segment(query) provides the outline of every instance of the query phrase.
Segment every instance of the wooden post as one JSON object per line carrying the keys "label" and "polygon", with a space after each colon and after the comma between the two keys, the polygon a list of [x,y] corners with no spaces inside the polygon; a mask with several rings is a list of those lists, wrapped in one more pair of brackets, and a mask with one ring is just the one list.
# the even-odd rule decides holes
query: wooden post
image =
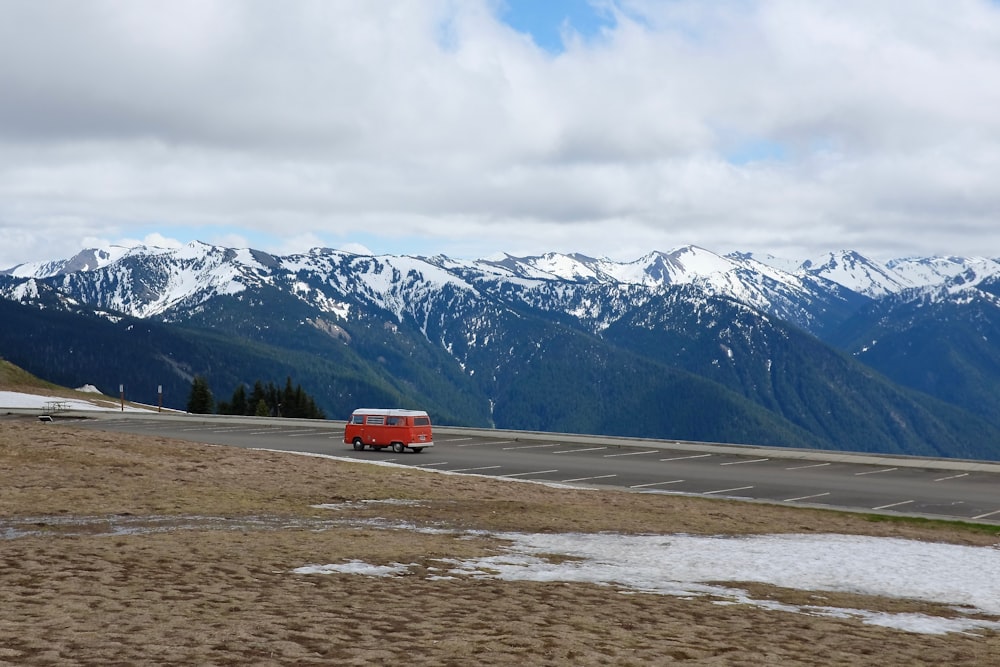
{"label": "wooden post", "polygon": [[162,412],[163,396],[163,392],[162,385],[158,385],[158,412]]}
{"label": "wooden post", "polygon": [[124,385],[120,384],[119,388],[120,392],[121,410],[123,413],[124,411]]}

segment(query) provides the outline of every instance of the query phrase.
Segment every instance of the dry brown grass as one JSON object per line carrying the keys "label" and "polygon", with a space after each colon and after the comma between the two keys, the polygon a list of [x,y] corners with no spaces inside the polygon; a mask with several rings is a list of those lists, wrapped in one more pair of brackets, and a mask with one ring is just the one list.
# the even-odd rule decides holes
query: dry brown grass
{"label": "dry brown grass", "polygon": [[[562,489],[176,441],[86,430],[23,419],[0,419],[0,539],[0,615],[0,665],[196,664],[213,665],[656,665],[672,663],[707,665],[994,665],[1000,652],[1000,635],[919,635],[837,619],[651,594],[624,594],[614,586],[430,578],[445,558],[470,558],[498,552],[504,545],[487,534],[471,537],[463,530],[717,534],[829,532],[892,536],[978,545],[996,544],[997,536],[943,524],[875,523],[850,514],[682,497]],[[947,614],[939,605],[746,585],[754,596],[796,603]],[[342,562],[351,558],[375,564],[414,563],[407,576],[374,578],[348,574],[296,575],[291,570],[302,565]],[[456,530],[445,533],[389,530],[343,520],[379,518]],[[372,499],[419,499],[417,506],[352,502]],[[344,503],[339,511],[314,507],[324,503]]]}

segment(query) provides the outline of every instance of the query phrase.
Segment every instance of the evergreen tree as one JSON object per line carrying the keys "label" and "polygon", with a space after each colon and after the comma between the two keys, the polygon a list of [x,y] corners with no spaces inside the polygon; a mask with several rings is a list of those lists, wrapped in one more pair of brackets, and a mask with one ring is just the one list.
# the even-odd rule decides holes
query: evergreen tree
{"label": "evergreen tree", "polygon": [[191,390],[187,405],[187,412],[194,414],[209,414],[214,412],[214,398],[206,380],[201,376],[195,376],[192,382]]}
{"label": "evergreen tree", "polygon": [[295,394],[292,385],[292,380],[290,376],[286,376],[286,383],[281,400],[283,408],[280,416],[287,417],[298,417],[298,407],[295,400]]}
{"label": "evergreen tree", "polygon": [[244,385],[241,383],[234,391],[230,404],[231,415],[247,415],[249,408],[246,392]]}
{"label": "evergreen tree", "polygon": [[325,419],[326,415],[317,405],[313,397],[303,390],[301,384],[293,386],[290,375],[286,380],[285,389],[279,389],[272,381],[265,384],[260,380],[256,381],[248,397],[245,384],[240,384],[234,391],[231,402],[218,402],[218,410],[222,414],[265,416],[276,416],[294,418]]}
{"label": "evergreen tree", "polygon": [[273,382],[268,382],[266,391],[267,393],[267,402],[273,416],[282,416],[281,409],[281,401],[280,394],[276,386]]}
{"label": "evergreen tree", "polygon": [[254,384],[253,389],[248,400],[248,414],[251,409],[255,416],[269,416],[269,410],[262,414],[260,414],[260,405],[263,401],[266,411],[267,409],[267,394],[264,386],[261,380],[257,380]]}

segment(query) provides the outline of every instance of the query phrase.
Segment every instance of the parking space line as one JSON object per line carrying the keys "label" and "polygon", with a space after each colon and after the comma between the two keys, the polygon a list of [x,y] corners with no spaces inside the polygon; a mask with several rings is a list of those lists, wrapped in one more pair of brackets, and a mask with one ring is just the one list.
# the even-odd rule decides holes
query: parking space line
{"label": "parking space line", "polygon": [[602,479],[606,478],[617,477],[618,476],[615,474],[604,475],[579,478],[560,480],[565,483],[572,482],[584,481],[598,479]]}
{"label": "parking space line", "polygon": [[630,486],[629,488],[642,488],[663,485],[668,485],[680,483],[684,482],[686,480],[681,479],[675,480],[643,484],[635,485]]}
{"label": "parking space line", "polygon": [[708,457],[712,456],[712,454],[702,454],[698,455],[694,455],[684,456],[672,458],[660,459],[660,461],[675,461],[680,460],[701,458]]}
{"label": "parking space line", "polygon": [[604,455],[605,458],[627,456],[650,454],[658,453],[659,450],[652,450],[648,451],[644,451],[623,453],[618,454]]}
{"label": "parking space line", "polygon": [[941,478],[935,479],[932,481],[937,482],[944,481],[964,477],[969,475],[969,473],[963,473],[949,476]]}
{"label": "parking space line", "polygon": [[565,450],[553,452],[551,453],[555,454],[578,453],[582,452],[603,450],[608,448],[606,445],[601,447],[597,447],[578,449]]}
{"label": "parking space line", "polygon": [[[456,447],[469,447],[486,446],[496,444],[492,441],[488,441],[484,442],[478,442],[474,443],[460,444],[456,445]],[[445,440],[441,442],[450,443],[457,441],[451,440]]]}
{"label": "parking space line", "polygon": [[451,472],[465,472],[481,470],[492,469],[500,468],[500,465],[495,465],[491,466],[487,466],[477,467],[463,469],[459,469],[448,471]]}
{"label": "parking space line", "polygon": [[895,503],[885,505],[871,508],[874,510],[880,510],[903,505],[909,504],[915,502],[914,500],[906,500],[908,501],[903,501]]}
{"label": "parking space line", "polygon": [[996,510],[991,512],[972,517],[975,520],[983,519],[995,515],[1000,514],[1000,510]]}
{"label": "parking space line", "polygon": [[474,438],[470,437],[463,437],[461,438],[452,438],[442,440],[445,442],[457,442],[471,440]]}
{"label": "parking space line", "polygon": [[830,492],[822,493],[804,496],[786,499],[785,498],[784,502],[794,502],[809,499],[821,497],[830,495]]}
{"label": "parking space line", "polygon": [[734,465],[751,463],[762,462],[771,460],[767,458],[761,458],[759,459],[745,460],[741,460],[729,462],[719,463],[723,466]]}
{"label": "parking space line", "polygon": [[433,463],[423,464],[418,464],[412,467],[423,468],[434,466],[446,465],[449,463],[447,462],[437,462]]}
{"label": "parking space line", "polygon": [[865,475],[876,474],[893,471],[898,470],[898,468],[894,467],[893,468],[889,468],[872,471],[863,472],[855,473],[855,476],[860,476]]}
{"label": "parking space line", "polygon": [[755,487],[751,485],[752,486],[747,486],[734,488],[711,491],[707,492],[703,492],[702,495],[708,495],[726,493],[736,491],[747,490]]}
{"label": "parking space line", "polygon": [[529,475],[544,474],[558,472],[558,470],[554,469],[552,470],[548,470],[536,471],[521,473],[510,474],[500,475],[497,477],[516,477]]}
{"label": "parking space line", "polygon": [[286,434],[290,437],[302,437],[308,435],[317,435],[323,432],[319,430],[311,430],[313,431],[295,432]]}
{"label": "parking space line", "polygon": [[827,462],[828,463],[813,464],[784,468],[787,470],[795,470],[811,468],[827,466],[831,465],[831,463]]}
{"label": "parking space line", "polygon": [[519,450],[523,449],[542,448],[546,448],[555,447],[559,445],[555,443],[548,443],[550,444],[532,445],[527,445],[511,447],[507,447],[501,448],[505,451]]}

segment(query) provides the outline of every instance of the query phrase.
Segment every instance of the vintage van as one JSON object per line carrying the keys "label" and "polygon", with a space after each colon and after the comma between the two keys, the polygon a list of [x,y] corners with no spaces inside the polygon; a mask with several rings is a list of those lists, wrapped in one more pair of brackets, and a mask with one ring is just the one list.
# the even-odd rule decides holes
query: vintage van
{"label": "vintage van", "polygon": [[362,408],[353,412],[345,427],[344,442],[353,445],[354,449],[360,451],[367,446],[374,450],[390,447],[397,453],[403,453],[407,447],[416,453],[434,445],[430,419],[427,413],[423,411],[396,409],[382,409]]}

